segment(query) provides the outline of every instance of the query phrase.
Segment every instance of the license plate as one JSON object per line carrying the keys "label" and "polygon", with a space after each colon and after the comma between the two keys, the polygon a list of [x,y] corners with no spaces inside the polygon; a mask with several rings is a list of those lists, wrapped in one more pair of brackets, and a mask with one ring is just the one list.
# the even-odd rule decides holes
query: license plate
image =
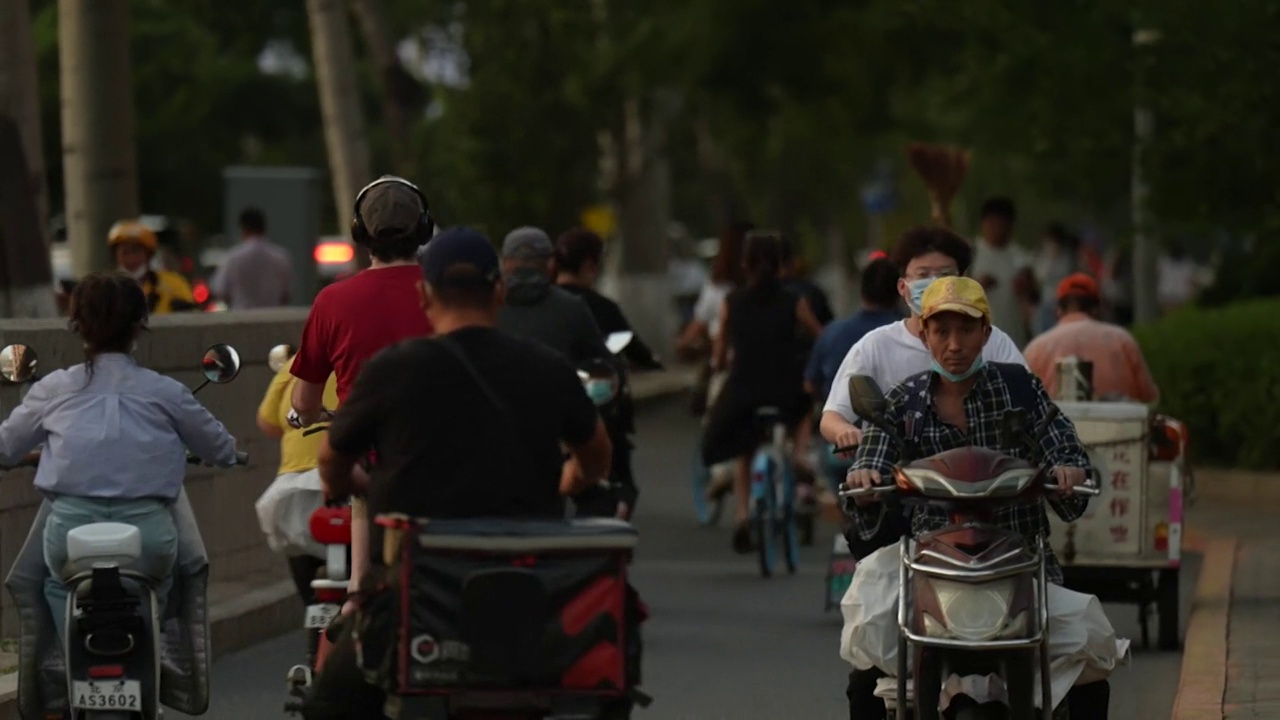
{"label": "license plate", "polygon": [[111,709],[141,711],[141,686],[139,681],[131,680],[92,680],[73,682],[73,707],[79,709]]}
{"label": "license plate", "polygon": [[338,614],[340,610],[340,606],[336,604],[319,604],[307,606],[305,613],[305,629],[322,629],[326,628],[331,624]]}

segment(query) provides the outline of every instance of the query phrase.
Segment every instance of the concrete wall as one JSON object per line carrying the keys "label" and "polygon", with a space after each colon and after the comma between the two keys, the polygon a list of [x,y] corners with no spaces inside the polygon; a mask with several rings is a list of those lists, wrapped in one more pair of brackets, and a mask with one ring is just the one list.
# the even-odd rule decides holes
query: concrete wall
{"label": "concrete wall", "polygon": [[[250,465],[225,471],[189,466],[186,488],[198,518],[210,557],[213,582],[260,573],[274,573],[280,578],[288,577],[282,560],[267,548],[254,514],[253,503],[274,477],[278,461],[278,445],[261,434],[255,426],[255,412],[272,374],[266,364],[268,349],[282,342],[297,344],[306,315],[305,309],[175,315],[153,318],[150,331],[140,341],[136,356],[140,363],[195,388],[200,381],[199,363],[205,349],[216,343],[227,342],[238,350],[242,364],[241,374],[230,384],[206,386],[197,397],[222,421],[250,454]],[[83,361],[81,343],[67,328],[65,320],[0,320],[0,346],[21,342],[37,350],[41,374]],[[0,475],[0,566],[6,575],[25,538],[42,497],[31,486],[32,470],[19,470]],[[0,638],[17,636],[16,614],[7,592],[0,597]],[[0,414],[6,418],[26,388],[0,387]]]}

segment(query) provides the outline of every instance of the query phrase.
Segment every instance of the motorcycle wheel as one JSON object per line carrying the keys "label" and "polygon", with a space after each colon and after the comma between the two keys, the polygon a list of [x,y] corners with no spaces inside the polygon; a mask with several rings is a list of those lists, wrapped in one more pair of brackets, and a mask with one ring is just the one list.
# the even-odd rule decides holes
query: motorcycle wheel
{"label": "motorcycle wheel", "polygon": [[768,578],[772,576],[773,568],[776,562],[776,536],[772,514],[765,499],[757,502],[754,521],[757,535],[759,563],[762,576]]}

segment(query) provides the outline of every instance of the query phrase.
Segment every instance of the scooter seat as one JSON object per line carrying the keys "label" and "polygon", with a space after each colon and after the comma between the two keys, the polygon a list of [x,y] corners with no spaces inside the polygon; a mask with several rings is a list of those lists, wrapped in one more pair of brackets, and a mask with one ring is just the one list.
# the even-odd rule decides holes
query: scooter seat
{"label": "scooter seat", "polygon": [[128,524],[107,522],[85,525],[70,530],[67,535],[67,548],[68,558],[64,571],[64,579],[92,570],[97,564],[115,564],[123,568],[131,568],[142,557],[141,534],[137,527]]}

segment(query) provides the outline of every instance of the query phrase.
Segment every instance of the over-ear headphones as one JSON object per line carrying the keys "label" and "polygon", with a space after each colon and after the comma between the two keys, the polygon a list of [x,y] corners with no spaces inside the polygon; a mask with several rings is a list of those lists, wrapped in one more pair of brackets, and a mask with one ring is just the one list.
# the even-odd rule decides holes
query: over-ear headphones
{"label": "over-ear headphones", "polygon": [[400,177],[391,175],[384,175],[365,186],[360,190],[355,199],[350,231],[352,240],[358,245],[368,246],[372,239],[365,225],[361,212],[361,205],[366,193],[380,184],[395,183],[402,185],[410,189],[418,198],[421,210],[416,227],[410,230],[417,236],[419,246],[426,244],[434,234],[434,220],[431,216],[427,200],[424,195],[416,185]]}

